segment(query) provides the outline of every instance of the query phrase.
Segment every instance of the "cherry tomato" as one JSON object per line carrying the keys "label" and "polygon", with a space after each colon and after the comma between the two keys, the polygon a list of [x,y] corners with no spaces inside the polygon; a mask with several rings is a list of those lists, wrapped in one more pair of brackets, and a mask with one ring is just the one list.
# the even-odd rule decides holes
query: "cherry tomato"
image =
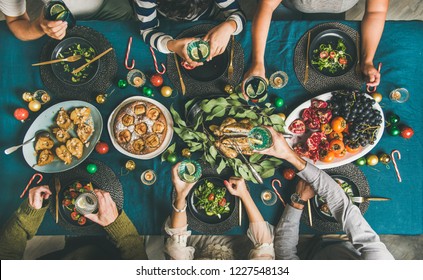
{"label": "cherry tomato", "polygon": [[347,59],[344,57],[340,57],[338,60],[339,63],[343,65],[346,65],[347,63]]}
{"label": "cherry tomato", "polygon": [[293,169],[289,168],[288,169],[284,169],[283,172],[283,177],[287,180],[292,180],[296,175],[295,171]]}
{"label": "cherry tomato", "polygon": [[335,153],[335,157],[338,158],[342,158],[346,155],[347,151],[345,148],[344,150],[343,150],[339,153]]}
{"label": "cherry tomato", "polygon": [[327,51],[323,51],[321,52],[320,53],[320,58],[324,59],[328,57],[328,52]]}
{"label": "cherry tomato", "polygon": [[335,157],[335,155],[333,151],[329,151],[323,150],[321,151],[320,151],[319,155],[319,159],[320,161],[328,163],[333,161]]}
{"label": "cherry tomato", "polygon": [[333,51],[332,50],[329,54],[330,58],[334,58],[336,55],[337,54]]}
{"label": "cherry tomato", "polygon": [[334,131],[330,133],[328,137],[330,139],[328,140],[338,139],[342,140],[343,138],[343,134],[338,132],[334,132]]}
{"label": "cherry tomato", "polygon": [[86,218],[84,216],[80,216],[82,217],[79,217],[78,222],[78,224],[82,226],[83,225],[86,223]]}
{"label": "cherry tomato", "polygon": [[346,123],[345,119],[339,116],[332,119],[331,124],[331,128],[332,126],[333,131],[341,133],[346,127]]}
{"label": "cherry tomato", "polygon": [[218,203],[219,206],[224,207],[226,204],[226,199],[224,198],[222,198]]}
{"label": "cherry tomato", "polygon": [[163,83],[163,79],[162,75],[158,74],[155,74],[151,76],[150,79],[151,84],[156,87],[160,87]]}
{"label": "cherry tomato", "polygon": [[82,184],[79,182],[78,181],[75,185],[76,189],[78,190],[82,188]]}
{"label": "cherry tomato", "polygon": [[66,206],[70,206],[68,205],[72,204],[72,201],[69,199],[63,199],[62,204],[62,205]]}
{"label": "cherry tomato", "polygon": [[76,191],[72,191],[68,194],[70,194],[71,198],[75,198],[79,195],[78,194]]}
{"label": "cherry tomato", "polygon": [[72,220],[77,221],[79,219],[80,215],[81,214],[77,214],[79,213],[75,211],[71,213],[71,216]]}
{"label": "cherry tomato", "polygon": [[328,134],[329,134],[333,131],[330,125],[331,124],[325,123],[327,124],[322,124],[321,127],[321,132],[322,132],[327,135]]}
{"label": "cherry tomato", "polygon": [[333,139],[329,144],[329,149],[335,153],[336,154],[340,154],[343,150],[344,152],[345,147],[343,141],[340,139]]}
{"label": "cherry tomato", "polygon": [[209,194],[208,199],[209,201],[213,201],[215,198],[215,197],[214,193],[210,193],[212,194]]}
{"label": "cherry tomato", "polygon": [[98,142],[95,147],[96,152],[100,154],[105,154],[109,151],[109,147],[107,143],[103,142]]}
{"label": "cherry tomato", "polygon": [[410,139],[414,134],[414,130],[410,127],[403,127],[401,130],[401,136],[406,139]]}
{"label": "cherry tomato", "polygon": [[360,150],[361,146],[359,146],[356,148],[351,147],[350,144],[346,144],[348,145],[345,145],[345,147],[347,151],[347,152],[352,153],[356,153]]}

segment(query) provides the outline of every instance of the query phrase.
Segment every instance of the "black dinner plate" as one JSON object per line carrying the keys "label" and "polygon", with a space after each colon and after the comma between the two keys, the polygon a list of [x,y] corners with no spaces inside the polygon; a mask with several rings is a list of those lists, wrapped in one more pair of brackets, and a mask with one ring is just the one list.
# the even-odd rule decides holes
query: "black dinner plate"
{"label": "black dinner plate", "polygon": [[230,210],[229,213],[222,214],[220,219],[217,215],[209,216],[203,209],[199,209],[194,205],[198,202],[198,198],[195,197],[194,192],[197,188],[203,184],[207,180],[213,184],[218,187],[225,187],[223,179],[216,177],[210,177],[206,178],[201,178],[194,186],[188,195],[187,199],[188,201],[188,208],[193,217],[194,217],[200,221],[209,224],[217,224],[221,223],[225,221],[230,217],[233,212],[235,208],[235,196],[231,195],[227,189],[225,196],[227,203],[231,203],[229,205]]}
{"label": "black dinner plate", "polygon": [[[78,85],[78,86],[83,85],[91,81],[95,76],[98,72],[100,65],[100,60],[97,60],[88,66],[82,73],[87,74],[87,78],[82,78],[77,82],[73,82],[72,79],[73,75],[69,72],[64,72],[64,65],[60,63],[56,63],[51,65],[54,75],[61,81],[68,84],[73,86]],[[99,54],[95,46],[85,39],[80,37],[71,37],[62,41],[54,48],[51,56],[51,60],[58,59],[58,55],[66,51],[74,46],[79,43],[81,48],[93,48],[95,52],[93,57]],[[83,57],[79,60],[74,62],[64,62],[69,65],[71,70],[79,67],[83,65],[88,62]],[[66,54],[65,57],[72,55],[73,54]]]}
{"label": "black dinner plate", "polygon": [[[83,178],[79,178],[81,179],[75,179],[62,182],[61,183],[62,187],[59,193],[59,212],[61,216],[64,220],[70,224],[75,226],[86,227],[92,225],[93,223],[91,220],[87,219],[86,223],[82,226],[78,224],[78,221],[72,220],[71,215],[72,211],[65,207],[62,202],[64,198],[64,192],[70,188],[73,183],[78,182],[79,182],[84,186],[90,182]],[[93,187],[95,189],[99,188],[92,182]],[[77,198],[76,196],[75,199]]]}
{"label": "black dinner plate", "polygon": [[[312,40],[310,44],[309,51],[309,65],[311,65],[315,71],[325,76],[334,77],[340,76],[345,74],[350,71],[355,64],[357,60],[357,55],[356,48],[355,44],[353,40],[349,35],[342,31],[338,29],[328,29],[321,32],[315,36]],[[319,49],[320,44],[331,44],[333,48],[337,48],[338,40],[342,40],[346,47],[346,53],[352,57],[347,57],[348,62],[345,69],[338,69],[335,73],[331,73],[328,69],[319,70],[317,65],[313,64],[312,60],[319,57],[319,52],[314,54],[314,50]]]}
{"label": "black dinner plate", "polygon": [[[336,222],[335,218],[329,213],[327,213],[321,210],[321,206],[325,203],[321,201],[321,200],[319,195],[315,195],[312,200],[311,204],[314,211],[321,219],[326,220],[332,222]],[[354,182],[348,178],[344,176],[340,175],[331,175],[331,176],[335,181],[340,180],[341,182],[343,181],[349,184],[351,187],[354,196],[360,196],[360,193],[358,188]]]}

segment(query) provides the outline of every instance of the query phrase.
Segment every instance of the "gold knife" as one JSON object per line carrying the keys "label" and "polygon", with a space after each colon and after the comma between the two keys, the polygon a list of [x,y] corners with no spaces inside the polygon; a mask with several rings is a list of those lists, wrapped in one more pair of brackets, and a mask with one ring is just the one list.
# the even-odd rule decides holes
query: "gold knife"
{"label": "gold knife", "polygon": [[309,222],[311,227],[313,226],[312,217],[311,209],[310,198],[307,202],[308,210]]}
{"label": "gold knife", "polygon": [[242,201],[243,200],[239,199],[239,226],[243,225],[242,224]]}
{"label": "gold knife", "polygon": [[175,63],[178,73],[181,87],[182,93],[184,96],[186,92],[186,89],[182,76],[179,65],[176,53],[174,53],[174,57]]}
{"label": "gold knife", "polygon": [[233,75],[234,69],[233,64],[234,48],[234,41],[235,43],[234,35],[232,35],[231,38],[231,48],[230,57],[230,61],[228,69],[228,79],[231,79]]}
{"label": "gold knife", "polygon": [[305,69],[304,84],[306,84],[308,80],[309,64],[309,49],[310,45],[311,31],[308,31],[307,45],[306,54],[306,65]]}
{"label": "gold knife", "polygon": [[55,198],[56,202],[55,209],[55,222],[58,223],[58,219],[59,201],[59,193],[61,189],[61,184],[58,176],[57,175],[53,178],[55,178],[55,192],[56,190]]}
{"label": "gold knife", "polygon": [[95,57],[88,62],[83,65],[80,67],[72,71],[72,75],[73,73],[74,75],[80,72],[81,71],[90,64],[101,58],[101,57],[105,55],[114,49],[112,48],[110,48]]}

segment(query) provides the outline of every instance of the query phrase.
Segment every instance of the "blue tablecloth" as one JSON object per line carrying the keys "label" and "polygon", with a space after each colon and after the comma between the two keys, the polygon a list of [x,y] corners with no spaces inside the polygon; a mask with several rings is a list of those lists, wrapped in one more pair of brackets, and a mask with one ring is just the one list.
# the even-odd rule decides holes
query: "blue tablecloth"
{"label": "blue tablecloth", "polygon": [[[423,207],[422,140],[423,71],[422,66],[423,22],[387,22],[374,62],[383,62],[382,81],[378,89],[383,95],[381,105],[385,112],[394,112],[400,116],[402,123],[414,128],[415,134],[410,140],[385,134],[372,153],[383,151],[389,153],[394,149],[400,150],[402,157],[398,164],[403,179],[403,183],[398,183],[392,165],[389,170],[382,164],[372,167],[361,167],[369,182],[372,196],[391,197],[391,202],[372,202],[365,216],[370,225],[380,234],[423,234],[422,211]],[[13,118],[13,112],[15,108],[28,105],[20,98],[24,91],[34,91],[43,87],[38,69],[31,67],[31,63],[39,61],[40,50],[48,38],[30,42],[20,42],[8,30],[5,23],[0,22],[0,150],[21,142],[31,122],[20,123]],[[135,224],[141,234],[160,234],[162,225],[165,219],[171,212],[170,200],[172,187],[169,174],[170,164],[161,162],[157,159],[146,161],[136,160],[137,169],[126,176],[120,177],[125,195],[124,209]],[[281,96],[285,101],[284,107],[278,110],[288,115],[297,105],[312,97],[300,84],[293,71],[293,56],[296,43],[305,32],[320,22],[272,22],[266,49],[266,62],[269,74],[277,69],[284,70],[289,75],[289,84],[281,90],[271,90],[272,96]],[[119,65],[118,78],[125,78],[127,71],[123,65],[127,40],[130,35],[134,37],[131,56],[135,58],[137,68],[148,73],[153,73],[153,63],[148,48],[141,40],[135,23],[111,22],[94,22],[78,22],[93,28],[104,34],[116,50]],[[9,216],[15,211],[21,202],[19,195],[34,172],[25,162],[21,150],[9,156],[0,153],[1,190],[0,199],[0,225],[4,225]],[[261,202],[259,196],[262,189],[270,186],[270,180],[266,180],[264,186],[251,185],[251,193],[266,220],[276,225],[283,210],[279,203],[272,207],[266,207]],[[100,137],[111,146],[111,151],[105,155],[100,155],[94,152],[90,157],[105,162],[118,174],[128,158],[115,150],[112,146],[106,128]],[[128,87],[115,93],[104,105],[95,104],[102,114],[105,122],[114,108],[123,100],[130,96],[142,94],[138,89]],[[70,234],[55,224],[51,215],[47,214],[38,232],[43,235]],[[392,103],[388,97],[389,92],[396,87],[406,87],[410,92],[410,100],[404,104]],[[250,62],[251,42],[251,23],[248,23],[246,31],[236,37],[243,45],[247,67]],[[141,172],[149,167],[158,171],[158,180],[154,187],[148,187],[141,184],[139,178]],[[156,92],[154,98],[168,106],[173,102],[180,110],[185,100],[181,97],[166,99]],[[176,35],[183,30],[190,27],[193,23],[184,23],[175,27],[170,25],[165,28],[172,34]],[[228,234],[240,234],[245,232],[247,222],[244,222],[244,228],[233,228]],[[359,30],[359,22],[343,22],[349,26]],[[53,96],[52,101],[40,110],[61,101]],[[288,193],[293,190],[291,185],[283,194],[288,200]],[[157,54],[158,60],[165,62],[165,55]],[[40,113],[31,113],[30,117],[33,121]],[[310,229],[303,226],[301,232],[314,232]],[[184,148],[179,141],[178,150]],[[279,169],[276,177],[281,177]],[[166,77],[166,83],[170,83]]]}

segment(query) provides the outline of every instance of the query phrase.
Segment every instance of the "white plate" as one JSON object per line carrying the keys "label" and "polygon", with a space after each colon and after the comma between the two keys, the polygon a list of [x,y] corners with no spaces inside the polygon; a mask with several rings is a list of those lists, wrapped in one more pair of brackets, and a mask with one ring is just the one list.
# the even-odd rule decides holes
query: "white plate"
{"label": "white plate", "polygon": [[[119,105],[113,111],[108,120],[108,129],[110,138],[115,148],[121,153],[130,157],[138,159],[151,159],[159,155],[164,151],[165,151],[171,142],[173,135],[173,120],[171,114],[165,106],[159,102],[153,99],[145,97],[139,96],[135,96],[129,98],[125,100]],[[160,147],[156,150],[154,152],[142,155],[133,154],[127,151],[121,147],[115,138],[114,133],[114,124],[116,116],[121,108],[134,101],[142,101],[151,103],[158,107],[162,112],[166,119],[167,127],[167,131],[164,139]]]}
{"label": "white plate", "polygon": [[[377,144],[381,138],[383,134],[385,121],[384,116],[382,109],[377,102],[373,106],[373,108],[378,110],[381,114],[382,118],[381,123],[376,135],[376,139],[373,145],[368,145],[358,152],[354,154],[348,153],[342,158],[335,158],[332,162],[328,163],[317,161],[314,164],[313,161],[307,157],[302,157],[307,161],[322,169],[326,169],[341,166],[354,161],[370,152]],[[291,123],[296,119],[301,118],[301,114],[303,110],[310,107],[311,103],[311,99],[298,106],[288,117],[285,122],[285,131],[288,132],[288,128]],[[299,142],[305,142],[310,134],[310,129],[307,128],[306,133],[302,135],[292,134],[295,136],[292,138],[287,140],[288,144],[292,147]],[[332,91],[312,98],[313,99],[317,99],[327,101],[332,97]],[[366,97],[373,98],[369,95],[365,94]]]}
{"label": "white plate", "polygon": [[[103,122],[102,117],[98,109],[89,103],[82,101],[75,100],[73,101],[67,101],[56,104],[48,108],[37,117],[28,130],[24,138],[24,142],[31,138],[40,130],[46,130],[50,132],[51,138],[55,141],[55,145],[52,150],[55,157],[54,161],[47,165],[41,166],[36,165],[37,161],[37,158],[35,150],[35,142],[23,146],[23,155],[26,161],[31,167],[37,171],[47,173],[53,173],[62,172],[73,168],[83,162],[88,157],[95,147],[96,143],[99,141],[103,127]],[[67,165],[55,155],[55,150],[58,142],[55,138],[52,132],[52,127],[57,127],[56,122],[57,113],[59,112],[62,107],[67,111],[78,107],[88,107],[91,111],[91,118],[94,125],[94,130],[93,135],[89,138],[88,145],[84,144],[84,149],[82,157],[79,160],[74,157],[71,163]],[[72,137],[77,137],[76,132],[72,129],[68,129]]]}

